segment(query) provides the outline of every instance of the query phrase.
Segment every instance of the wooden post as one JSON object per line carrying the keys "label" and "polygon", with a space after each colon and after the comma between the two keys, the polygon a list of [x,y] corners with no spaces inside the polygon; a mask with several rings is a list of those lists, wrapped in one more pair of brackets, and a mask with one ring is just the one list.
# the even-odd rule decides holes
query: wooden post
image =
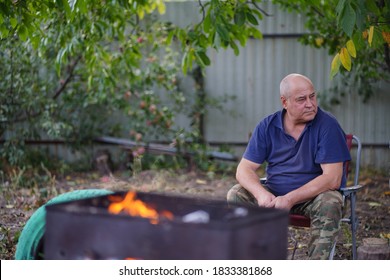
{"label": "wooden post", "polygon": [[94,158],[94,165],[99,172],[101,176],[112,176],[112,174],[110,166],[112,166],[111,156],[108,150],[98,150],[95,155]]}
{"label": "wooden post", "polygon": [[363,245],[358,247],[357,252],[357,259],[362,260],[390,260],[390,249],[389,242],[387,239],[381,238],[367,238],[363,239]]}

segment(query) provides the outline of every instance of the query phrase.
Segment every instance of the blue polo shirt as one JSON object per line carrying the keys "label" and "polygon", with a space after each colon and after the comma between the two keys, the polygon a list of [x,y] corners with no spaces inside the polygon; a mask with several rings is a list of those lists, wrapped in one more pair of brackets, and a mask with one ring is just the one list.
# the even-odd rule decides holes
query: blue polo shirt
{"label": "blue polo shirt", "polygon": [[[320,164],[327,163],[345,162],[351,159],[349,151],[346,142],[345,134],[334,116],[329,113],[318,108],[318,111],[314,119],[308,123],[297,141],[291,136],[284,132],[283,125],[283,115],[286,113],[284,109],[273,114],[262,120],[256,127],[249,142],[243,157],[248,160],[260,164],[267,161],[267,185],[271,192],[277,196],[285,194],[300,187],[323,173]],[[344,187],[346,183],[345,173],[340,187]]]}

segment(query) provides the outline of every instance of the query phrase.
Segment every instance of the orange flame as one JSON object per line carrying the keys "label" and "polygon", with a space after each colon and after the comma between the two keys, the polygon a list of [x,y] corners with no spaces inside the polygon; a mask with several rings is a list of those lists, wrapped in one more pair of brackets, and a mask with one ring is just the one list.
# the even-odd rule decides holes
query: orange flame
{"label": "orange flame", "polygon": [[145,203],[138,199],[136,199],[136,192],[128,192],[123,200],[118,200],[118,196],[110,196],[111,203],[108,208],[109,213],[116,214],[123,212],[127,213],[132,216],[136,216],[140,217],[149,218],[152,224],[157,224],[161,216],[171,220],[173,219],[173,214],[168,211],[163,211],[159,213],[154,209]]}

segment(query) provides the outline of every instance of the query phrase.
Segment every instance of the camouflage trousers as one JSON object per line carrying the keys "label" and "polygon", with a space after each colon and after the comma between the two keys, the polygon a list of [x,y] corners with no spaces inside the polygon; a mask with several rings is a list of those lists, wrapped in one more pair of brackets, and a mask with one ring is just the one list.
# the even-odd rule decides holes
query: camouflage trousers
{"label": "camouflage trousers", "polygon": [[[290,211],[290,213],[303,215],[309,217],[311,220],[311,227],[310,231],[311,237],[308,243],[308,255],[310,259],[316,259],[318,260],[329,259],[330,254],[337,237],[340,227],[340,222],[342,215],[342,196],[340,192],[336,191],[327,191],[320,194],[312,200],[294,206]],[[241,186],[238,184],[229,190],[227,197],[227,201],[231,203],[258,206],[257,202],[253,195]]]}

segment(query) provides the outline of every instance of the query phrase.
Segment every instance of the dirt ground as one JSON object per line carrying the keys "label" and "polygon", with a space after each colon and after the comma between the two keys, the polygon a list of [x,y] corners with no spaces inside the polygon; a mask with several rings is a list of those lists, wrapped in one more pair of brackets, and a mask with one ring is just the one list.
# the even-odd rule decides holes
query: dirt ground
{"label": "dirt ground", "polygon": [[[116,191],[131,190],[147,192],[154,192],[195,197],[200,197],[224,200],[228,189],[236,183],[233,175],[224,175],[208,174],[200,172],[168,171],[144,171],[130,177],[123,174],[116,174],[112,177],[99,177],[96,173],[80,174],[74,174],[58,180],[53,180],[49,187],[24,189],[16,188],[9,184],[1,185],[0,208],[1,223],[0,228],[0,259],[13,259],[14,257],[17,240],[26,222],[36,209],[53,197],[62,193],[78,189],[101,188]],[[389,178],[378,175],[365,175],[361,180],[361,184],[365,186],[358,194],[358,201],[357,212],[360,222],[357,237],[358,245],[362,244],[362,239],[370,237],[390,239],[390,193]],[[290,228],[290,233],[288,251],[290,259],[294,247],[291,237],[295,238],[298,243],[298,248],[295,254],[295,259],[305,259],[309,233],[307,229]],[[348,229],[349,225],[344,224],[340,233],[339,242],[336,247],[336,253],[334,259],[351,259],[351,240]]]}

